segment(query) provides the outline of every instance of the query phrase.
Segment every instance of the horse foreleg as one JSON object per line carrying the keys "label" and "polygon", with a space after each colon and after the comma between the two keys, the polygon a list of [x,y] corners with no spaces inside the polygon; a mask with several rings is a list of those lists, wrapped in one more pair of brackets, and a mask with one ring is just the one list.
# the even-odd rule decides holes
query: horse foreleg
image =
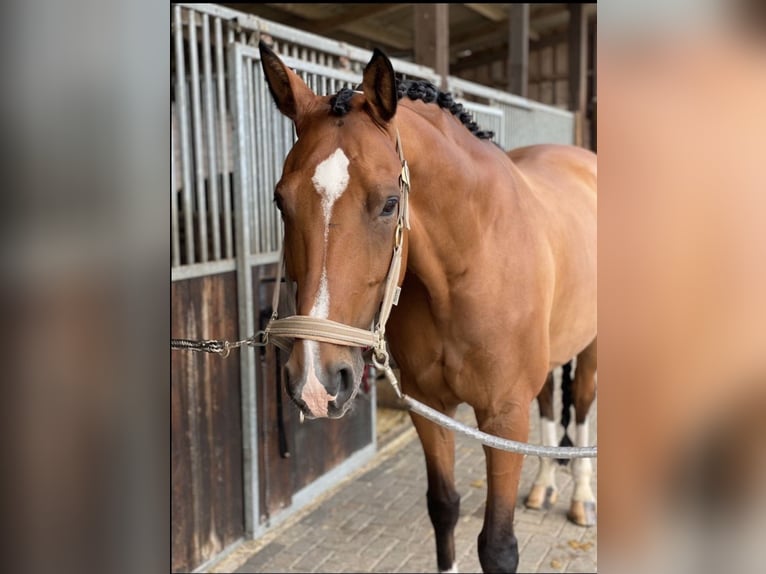
{"label": "horse foreleg", "polygon": [[[487,470],[487,496],[485,508],[484,523],[478,538],[478,553],[483,572],[516,572],[519,556],[517,539],[514,532],[513,520],[523,459],[522,455],[484,446]],[[529,431],[529,402],[522,401],[490,412],[476,411],[479,427],[483,432],[500,437],[522,442],[527,442]]]}
{"label": "horse foreleg", "polygon": [[[454,471],[455,454],[454,449],[454,433],[414,413],[410,413],[413,422],[421,442],[426,462],[428,488],[427,493],[427,506],[430,519],[434,528],[438,568],[440,572],[458,572],[455,559],[454,531],[459,515],[460,497],[455,488]],[[455,413],[455,408],[443,409],[429,405],[452,417]]]}
{"label": "horse foreleg", "polygon": [[[538,472],[532,487],[525,501],[526,507],[532,509],[548,509],[557,502],[558,494],[556,483],[556,463],[551,457],[539,457]],[[537,397],[540,415],[540,427],[542,444],[546,446],[557,446],[553,401],[554,385],[553,372],[549,372],[544,385]]]}
{"label": "horse foreleg", "polygon": [[[572,391],[575,410],[576,432],[575,444],[579,447],[590,446],[588,420],[588,415],[592,404],[595,398],[596,348],[596,340],[578,355],[574,381]],[[572,468],[575,484],[570,509],[567,516],[573,522],[582,526],[593,526],[596,522],[596,501],[591,487],[592,473],[592,461],[588,458],[581,458],[572,460]]]}

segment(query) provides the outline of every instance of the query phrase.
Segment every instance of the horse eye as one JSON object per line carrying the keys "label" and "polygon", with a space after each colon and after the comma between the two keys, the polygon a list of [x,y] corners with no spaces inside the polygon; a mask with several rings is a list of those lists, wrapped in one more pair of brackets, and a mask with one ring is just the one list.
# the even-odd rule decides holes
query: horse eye
{"label": "horse eye", "polygon": [[396,208],[398,204],[399,200],[397,197],[389,197],[386,202],[381,213],[382,216],[388,216],[392,215]]}

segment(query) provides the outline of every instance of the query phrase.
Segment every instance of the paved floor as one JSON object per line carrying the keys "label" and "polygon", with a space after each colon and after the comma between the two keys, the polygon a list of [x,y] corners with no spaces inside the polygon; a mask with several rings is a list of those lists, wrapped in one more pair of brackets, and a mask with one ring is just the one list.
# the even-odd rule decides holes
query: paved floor
{"label": "paved floor", "polygon": [[[386,444],[372,462],[341,483],[337,488],[259,540],[245,543],[211,572],[320,572],[343,573],[350,572],[437,572],[433,530],[427,514],[425,466],[420,445],[405,413],[385,410],[379,417],[383,421],[397,419],[405,424],[390,431],[395,437]],[[539,459],[527,457],[524,463],[515,525],[520,551],[519,572],[597,572],[597,527],[583,529],[568,522],[566,516],[573,485],[569,467],[559,467],[557,480],[560,491],[559,501],[548,511],[534,511],[524,508],[522,501],[535,476]],[[486,489],[484,456],[481,444],[463,434],[456,434],[456,487],[461,496],[461,517],[456,528],[457,567],[460,572],[481,572],[478,560],[476,539],[482,526]],[[457,417],[466,423],[475,424],[472,410],[461,407]],[[533,425],[530,440],[539,441],[538,425]],[[596,437],[595,404],[590,437]],[[537,406],[532,404],[532,420],[537,421]],[[594,493],[596,487],[594,462]]]}

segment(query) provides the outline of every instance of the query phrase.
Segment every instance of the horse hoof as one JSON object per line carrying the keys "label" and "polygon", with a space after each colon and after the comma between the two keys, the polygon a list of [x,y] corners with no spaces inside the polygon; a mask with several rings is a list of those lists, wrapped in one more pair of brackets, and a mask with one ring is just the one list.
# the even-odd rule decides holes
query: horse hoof
{"label": "horse hoof", "polygon": [[594,501],[572,501],[567,517],[570,521],[577,525],[587,527],[594,526],[596,523],[596,505]]}
{"label": "horse hoof", "polygon": [[534,485],[530,493],[525,501],[525,506],[530,509],[539,510],[543,509],[546,510],[550,509],[556,502],[558,497],[558,492],[553,486]]}

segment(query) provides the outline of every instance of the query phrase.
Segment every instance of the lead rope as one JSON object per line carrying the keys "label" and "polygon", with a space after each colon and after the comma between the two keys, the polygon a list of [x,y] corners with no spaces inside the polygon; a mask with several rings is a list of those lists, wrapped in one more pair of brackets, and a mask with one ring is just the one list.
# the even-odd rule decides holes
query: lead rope
{"label": "lead rope", "polygon": [[401,195],[399,215],[395,232],[393,252],[377,322],[373,331],[357,328],[326,319],[297,315],[278,319],[278,307],[284,265],[284,245],[281,250],[272,303],[272,316],[265,329],[250,338],[234,342],[211,340],[198,342],[180,339],[171,340],[171,348],[195,351],[214,352],[226,357],[231,349],[244,345],[258,347],[273,344],[284,350],[289,349],[288,340],[293,339],[306,339],[339,345],[372,348],[372,364],[382,372],[393,388],[398,398],[412,411],[444,427],[467,435],[492,448],[527,455],[555,458],[594,458],[598,455],[596,447],[554,447],[532,445],[490,435],[474,428],[469,427],[402,393],[398,380],[391,366],[385,339],[385,326],[393,306],[397,304],[401,289],[399,283],[404,229],[410,229],[408,200],[410,188],[410,173],[404,156],[399,133],[397,129],[396,146],[402,167],[399,180]]}

